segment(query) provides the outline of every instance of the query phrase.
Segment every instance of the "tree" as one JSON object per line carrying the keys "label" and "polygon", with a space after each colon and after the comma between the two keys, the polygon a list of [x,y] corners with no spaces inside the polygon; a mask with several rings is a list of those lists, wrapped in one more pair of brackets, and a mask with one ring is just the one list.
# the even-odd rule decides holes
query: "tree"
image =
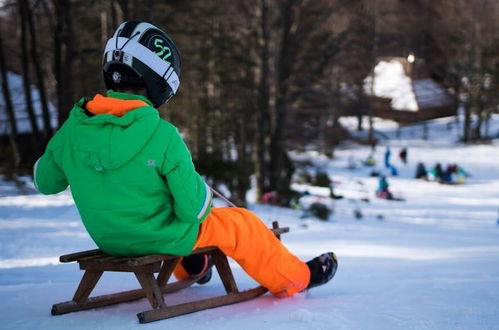
{"label": "tree", "polygon": [[255,32],[255,44],[259,46],[258,63],[257,65],[259,69],[256,74],[257,84],[256,106],[257,110],[254,122],[255,135],[254,145],[255,143],[253,163],[256,181],[256,194],[259,200],[267,189],[268,183],[269,173],[266,166],[268,157],[268,137],[270,137],[270,75],[270,39],[271,35],[270,28],[269,5],[268,0],[260,0],[257,13],[257,20],[255,26],[259,27]]}
{"label": "tree", "polygon": [[[437,14],[432,31],[441,48],[446,67],[442,79],[455,90],[460,99],[464,114],[464,121],[462,139],[465,142],[481,138],[481,128],[483,123],[489,116],[491,111],[496,111],[494,105],[497,98],[497,87],[499,55],[496,50],[499,43],[499,36],[497,32],[499,13],[499,6],[496,0],[487,0],[470,2],[461,0],[450,3],[443,1],[439,2],[435,8]],[[473,117],[476,121],[473,127]]]}
{"label": "tree", "polygon": [[43,71],[41,62],[42,58],[38,54],[38,38],[36,33],[36,29],[30,2],[27,0],[19,0],[21,6],[23,6],[25,10],[25,16],[27,20],[27,24],[30,35],[30,52],[37,82],[38,91],[42,110],[42,117],[44,125],[44,138],[47,139],[52,135],[52,128],[50,120],[50,115],[48,107],[48,100],[46,95],[45,80],[45,75]]}
{"label": "tree", "polygon": [[35,145],[39,142],[40,134],[34,110],[33,105],[31,90],[30,65],[28,56],[29,56],[27,40],[28,36],[27,25],[27,9],[22,2],[19,2],[18,5],[20,17],[21,33],[20,43],[21,47],[21,62],[23,82],[23,86],[25,98],[26,109],[31,127],[34,137],[33,142]]}
{"label": "tree", "polygon": [[54,65],[55,78],[57,82],[57,98],[59,123],[62,124],[67,117],[74,101],[74,88],[73,79],[74,81],[73,71],[75,54],[74,51],[74,42],[75,36],[73,32],[73,23],[71,19],[71,4],[69,0],[53,0],[53,5],[55,12],[55,30],[53,34],[54,56],[53,67]]}
{"label": "tree", "polygon": [[9,123],[9,140],[12,152],[12,157],[13,161],[12,163],[14,172],[17,170],[22,160],[17,140],[18,138],[18,133],[15,112],[12,102],[10,91],[5,59],[3,44],[3,38],[0,30],[0,74],[2,81],[1,83],[2,91],[5,103],[5,108],[7,116]]}

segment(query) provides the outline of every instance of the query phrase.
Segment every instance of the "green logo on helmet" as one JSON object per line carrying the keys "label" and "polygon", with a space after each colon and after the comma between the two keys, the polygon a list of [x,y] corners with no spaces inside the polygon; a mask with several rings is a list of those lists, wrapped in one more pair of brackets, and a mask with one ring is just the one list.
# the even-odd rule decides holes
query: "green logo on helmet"
{"label": "green logo on helmet", "polygon": [[164,45],[164,40],[160,38],[156,38],[154,41],[154,46],[155,46],[157,50],[155,53],[157,55],[163,60],[171,64],[171,62],[167,59],[172,56],[170,55],[172,54],[171,50],[168,46]]}

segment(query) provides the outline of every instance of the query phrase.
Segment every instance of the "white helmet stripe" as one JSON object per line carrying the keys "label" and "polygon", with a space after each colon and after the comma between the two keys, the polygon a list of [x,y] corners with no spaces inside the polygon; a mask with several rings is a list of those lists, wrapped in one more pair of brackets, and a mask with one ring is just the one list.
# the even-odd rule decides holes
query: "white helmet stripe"
{"label": "white helmet stripe", "polygon": [[[145,64],[164,79],[167,72],[171,65],[170,63],[163,60],[146,47],[132,39],[122,37],[114,38],[109,39],[106,45],[105,52],[107,62],[112,56],[114,50],[119,50],[124,52],[123,61],[131,66],[131,56],[139,60]],[[174,71],[166,81],[175,94],[179,86],[179,79],[177,74]]]}
{"label": "white helmet stripe", "polygon": [[173,71],[166,80],[171,89],[172,89],[173,93],[176,93],[180,83],[179,78],[175,71],[173,69]]}

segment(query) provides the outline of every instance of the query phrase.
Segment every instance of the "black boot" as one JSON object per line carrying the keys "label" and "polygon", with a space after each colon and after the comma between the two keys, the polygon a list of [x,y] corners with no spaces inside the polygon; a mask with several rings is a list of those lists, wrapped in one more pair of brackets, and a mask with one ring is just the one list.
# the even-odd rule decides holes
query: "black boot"
{"label": "black boot", "polygon": [[204,273],[205,275],[199,279],[196,283],[200,284],[204,284],[210,281],[212,274],[212,267],[211,256],[207,254],[195,254],[183,258],[181,264],[185,270],[189,275],[196,276]]}
{"label": "black boot", "polygon": [[328,252],[321,255],[307,262],[309,268],[311,273],[311,277],[310,282],[307,289],[322,285],[328,282],[332,279],[336,272],[338,264],[336,255],[332,252]]}

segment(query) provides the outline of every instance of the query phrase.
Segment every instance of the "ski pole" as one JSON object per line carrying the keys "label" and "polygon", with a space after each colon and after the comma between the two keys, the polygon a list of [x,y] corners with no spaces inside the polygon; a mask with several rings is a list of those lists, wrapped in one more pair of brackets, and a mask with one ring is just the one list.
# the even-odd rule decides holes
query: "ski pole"
{"label": "ski pole", "polygon": [[225,202],[232,207],[237,207],[237,206],[226,198],[220,193],[213,188],[211,186],[210,189],[214,194]]}

